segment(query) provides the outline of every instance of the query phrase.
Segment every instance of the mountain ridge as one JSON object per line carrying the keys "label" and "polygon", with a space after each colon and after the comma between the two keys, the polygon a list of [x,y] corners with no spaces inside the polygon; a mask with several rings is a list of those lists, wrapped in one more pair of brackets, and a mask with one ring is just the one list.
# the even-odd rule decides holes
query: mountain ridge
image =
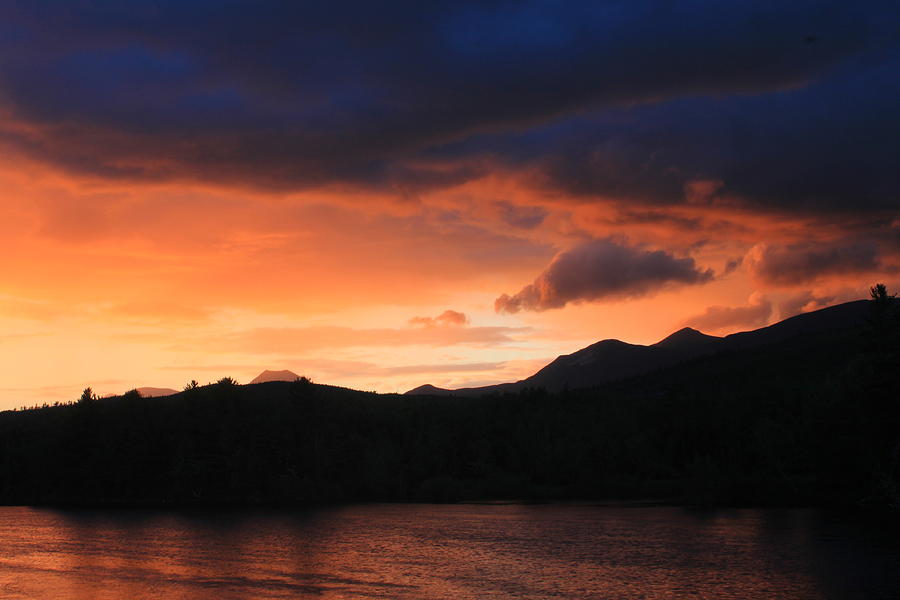
{"label": "mountain ridge", "polygon": [[514,382],[470,388],[451,389],[441,388],[428,384],[409,390],[406,394],[475,396],[489,393],[512,392],[529,387],[544,388],[551,391],[593,386],[650,372],[714,353],[753,348],[785,340],[796,336],[818,334],[865,323],[871,300],[856,300],[793,316],[773,324],[753,330],[733,333],[723,337],[709,335],[685,326],[651,345],[632,344],[616,339],[605,339],[569,354],[561,355],[527,378]]}
{"label": "mountain ridge", "polygon": [[[645,499],[708,506],[827,506],[895,508],[900,506],[900,466],[896,460],[900,427],[900,311],[864,302],[841,306],[758,330],[711,341],[687,330],[665,345],[688,346],[706,340],[715,350],[684,362],[598,385],[555,393],[534,387],[494,386],[511,394],[379,394],[301,381],[235,385],[229,380],[191,388],[165,398],[111,397],[0,413],[0,503],[14,505],[149,506],[299,506],[373,501],[430,502],[520,499],[524,501]],[[667,349],[605,340],[554,361],[554,369],[585,369],[609,377],[609,352],[655,359],[673,355]]]}
{"label": "mountain ridge", "polygon": [[253,384],[275,381],[286,381],[291,382],[297,380],[300,376],[289,370],[270,370],[266,369],[249,382]]}
{"label": "mountain ridge", "polygon": [[170,396],[178,393],[178,390],[167,388],[163,388],[146,386],[142,387],[136,388],[140,395],[145,398]]}

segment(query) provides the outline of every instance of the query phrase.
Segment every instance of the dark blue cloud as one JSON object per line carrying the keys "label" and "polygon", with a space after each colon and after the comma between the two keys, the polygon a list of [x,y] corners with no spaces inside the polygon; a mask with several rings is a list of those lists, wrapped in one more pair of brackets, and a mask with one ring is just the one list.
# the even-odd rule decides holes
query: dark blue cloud
{"label": "dark blue cloud", "polygon": [[543,175],[544,183],[587,197],[612,196],[652,203],[682,201],[685,183],[698,178],[721,180],[723,190],[769,206],[883,207],[896,202],[900,184],[889,165],[897,163],[897,122],[892,109],[899,102],[896,3],[715,1],[499,2],[330,2],[74,2],[68,1],[0,2],[0,108],[29,129],[0,127],[0,142],[40,159],[78,171],[128,178],[195,178],[270,187],[299,188],[334,182],[409,189],[449,185],[484,174],[481,157],[513,169],[524,166]]}
{"label": "dark blue cloud", "polygon": [[811,210],[872,209],[896,208],[900,203],[900,122],[895,113],[900,100],[900,52],[894,50],[847,61],[819,80],[792,88],[736,96],[708,95],[592,111],[520,132],[478,136],[430,150],[433,156],[450,160],[479,153],[504,161],[508,168],[526,168],[543,176],[543,184],[584,197],[613,197],[662,205],[687,201],[686,185],[698,180],[715,181],[717,197],[741,198],[753,205]]}

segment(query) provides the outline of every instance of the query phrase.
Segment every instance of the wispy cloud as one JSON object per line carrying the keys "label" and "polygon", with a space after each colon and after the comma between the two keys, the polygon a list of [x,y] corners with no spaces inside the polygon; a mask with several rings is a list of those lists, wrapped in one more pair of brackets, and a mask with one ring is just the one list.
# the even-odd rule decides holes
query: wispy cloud
{"label": "wispy cloud", "polygon": [[210,348],[217,348],[221,351],[237,351],[259,354],[301,354],[316,351],[342,348],[365,347],[429,346],[435,347],[460,345],[481,346],[493,346],[511,344],[521,341],[533,330],[528,327],[428,327],[360,329],[336,326],[309,327],[256,328],[222,335],[207,341]]}
{"label": "wispy cloud", "polygon": [[709,306],[701,313],[688,318],[682,324],[693,327],[704,331],[716,332],[724,330],[734,330],[742,328],[753,328],[767,325],[772,312],[772,303],[765,297],[755,292],[748,300],[747,304],[742,306]]}

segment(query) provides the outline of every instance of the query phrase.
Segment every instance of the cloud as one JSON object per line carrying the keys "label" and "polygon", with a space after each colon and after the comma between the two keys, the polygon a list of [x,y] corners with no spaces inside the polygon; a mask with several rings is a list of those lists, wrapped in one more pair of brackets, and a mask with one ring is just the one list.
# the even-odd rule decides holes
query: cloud
{"label": "cloud", "polygon": [[443,327],[464,326],[468,324],[468,318],[464,313],[448,309],[436,317],[424,317],[418,316],[410,319],[409,324],[414,326],[433,327]]}
{"label": "cloud", "polygon": [[724,268],[723,275],[728,275],[736,270],[742,265],[743,261],[743,257],[733,259],[729,259],[726,263]]}
{"label": "cloud", "polygon": [[549,213],[545,208],[538,206],[518,206],[509,202],[504,201],[495,203],[501,218],[507,224],[520,229],[534,229],[543,223]]}
{"label": "cloud", "polygon": [[807,243],[783,245],[775,245],[760,243],[751,248],[744,261],[757,281],[773,286],[793,286],[829,276],[835,275],[856,274],[878,270],[882,265],[878,247],[874,242],[864,241],[849,241],[832,244],[819,244]]}
{"label": "cloud", "polygon": [[470,345],[475,346],[492,346],[514,343],[533,330],[527,327],[412,327],[407,329],[391,328],[363,329],[335,326],[310,327],[257,328],[225,335],[208,341],[216,347],[224,351],[239,351],[255,354],[298,354],[326,349],[362,347],[436,346]]}
{"label": "cloud", "polygon": [[600,239],[591,241],[556,255],[548,267],[534,281],[512,296],[504,294],[495,300],[495,311],[502,313],[515,313],[521,310],[541,311],[554,308],[561,308],[571,302],[592,301],[643,296],[677,284],[687,285],[705,283],[713,278],[712,270],[699,270],[692,258],[677,258],[661,250],[650,250],[622,245],[610,239]]}
{"label": "cloud", "polygon": [[686,319],[682,324],[706,331],[716,331],[725,329],[746,328],[754,328],[766,326],[772,313],[772,304],[768,299],[757,293],[750,295],[747,305],[734,307],[724,306],[708,306],[703,313]]}
{"label": "cloud", "polygon": [[218,372],[226,373],[227,372],[252,370],[258,367],[258,365],[229,363],[225,364],[201,364],[169,365],[158,367],[158,369],[166,371]]}
{"label": "cloud", "polygon": [[320,359],[303,359],[298,361],[304,372],[322,373],[332,375],[346,376],[351,373],[353,377],[434,374],[461,373],[493,371],[503,368],[504,363],[491,362],[471,363],[416,364],[392,366],[382,366],[369,362]]}
{"label": "cloud", "polygon": [[[291,365],[289,369],[298,373],[330,376],[357,377],[386,376],[431,373],[458,373],[491,371],[503,368],[504,364],[495,362],[467,363],[413,364],[408,365],[384,366],[365,361],[343,360],[316,358],[300,358],[302,359],[280,360],[279,363]],[[255,364],[227,365],[174,365],[159,367],[159,370],[227,373],[234,372],[254,372],[264,369],[263,365]]]}
{"label": "cloud", "polygon": [[[838,296],[834,294],[817,294],[810,291],[804,291],[793,295],[781,301],[779,305],[779,313],[782,320],[802,313],[816,310],[833,304],[838,300]],[[846,301],[852,299],[852,296],[841,298],[841,301]]]}
{"label": "cloud", "polygon": [[52,335],[51,333],[47,332],[37,332],[33,333],[27,333],[5,334],[0,334],[0,343],[6,342],[8,341],[17,342],[24,339],[39,337],[44,337]]}
{"label": "cloud", "polygon": [[127,303],[117,304],[106,307],[100,311],[110,316],[121,317],[137,322],[150,323],[173,323],[208,320],[211,315],[211,310],[204,307],[161,301],[162,302],[148,301],[138,301]]}
{"label": "cloud", "polygon": [[[249,362],[273,352],[352,348],[323,354],[331,358],[359,358],[358,346],[398,345],[417,357],[405,362],[442,363],[441,346],[502,347],[472,361],[488,360],[538,344],[534,332],[439,324],[439,309],[409,328],[410,306],[437,306],[465,290],[466,312],[506,291],[498,310],[538,310],[573,302],[630,297],[706,280],[762,238],[786,252],[765,254],[762,265],[785,265],[784,255],[842,235],[865,241],[880,230],[878,265],[897,265],[900,175],[898,2],[822,0],[723,2],[713,0],[573,2],[471,0],[385,3],[339,0],[327,4],[241,0],[135,3],[50,1],[0,3],[0,190],[0,235],[6,256],[1,273],[6,292],[35,300],[0,299],[7,316],[47,321],[70,341],[55,345],[66,358],[82,356],[84,335],[144,350],[130,365],[158,364],[158,347],[179,343],[185,362]],[[621,250],[624,258],[602,274],[566,268],[579,252],[564,253],[550,269],[552,250],[623,232],[643,246]],[[367,325],[253,330],[217,336],[219,328],[281,323],[336,323],[345,308]],[[696,289],[707,299],[680,314],[699,312],[753,274],[748,262],[723,283]],[[620,326],[648,338],[651,320],[624,303]],[[30,356],[18,349],[9,353],[11,373],[29,372]],[[860,248],[838,279],[855,277],[868,252],[860,241]],[[583,252],[588,267],[617,252],[612,247]],[[377,322],[382,312],[404,315],[397,328]],[[663,299],[667,307],[695,302],[696,293]],[[101,367],[120,371],[115,350]],[[647,265],[646,249],[658,250],[656,268]]]}
{"label": "cloud", "polygon": [[[884,207],[900,188],[893,166],[896,156],[897,42],[890,25],[897,19],[897,3],[806,0],[779,3],[659,2],[595,3],[400,2],[387,7],[357,0],[318,5],[268,2],[159,2],[146,11],[111,3],[96,3],[87,8],[53,0],[41,3],[6,3],[0,9],[1,144],[15,151],[79,173],[114,179],[193,180],[292,190],[335,184],[407,191],[450,186],[485,175],[485,161],[537,175],[554,188],[594,197],[640,198],[657,202],[709,202],[733,194],[762,203]],[[510,214],[510,225],[527,228],[540,220],[539,214]]]}
{"label": "cloud", "polygon": [[66,315],[67,311],[63,308],[46,301],[5,295],[0,295],[0,312],[5,317],[34,320],[37,321],[50,321]]}
{"label": "cloud", "polygon": [[407,374],[438,373],[451,373],[474,372],[491,371],[503,368],[503,363],[451,363],[449,364],[437,364],[405,365],[382,368],[383,372],[390,375]]}
{"label": "cloud", "polygon": [[[652,103],[637,107],[593,110],[513,134],[478,141],[482,149],[514,169],[528,170],[542,187],[589,200],[614,198],[650,204],[724,205],[737,203],[752,209],[768,208],[815,212],[891,210],[900,187],[900,177],[891,166],[900,152],[896,141],[900,126],[889,114],[900,98],[900,86],[888,75],[900,66],[900,51],[895,51],[889,60],[870,61],[830,73],[830,77],[809,82],[788,93],[727,97],[700,96],[686,101]],[[885,93],[873,94],[869,90],[876,84]]]}

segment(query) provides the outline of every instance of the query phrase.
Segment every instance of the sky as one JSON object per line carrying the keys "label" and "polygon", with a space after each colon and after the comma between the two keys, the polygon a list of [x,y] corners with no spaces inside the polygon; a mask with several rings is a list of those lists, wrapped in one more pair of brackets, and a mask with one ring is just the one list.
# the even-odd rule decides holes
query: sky
{"label": "sky", "polygon": [[39,1],[0,2],[0,409],[76,399],[87,385],[102,396],[142,386],[181,388],[192,379],[205,383],[229,376],[245,384],[263,369],[289,369],[319,382],[381,392],[401,392],[426,383],[449,388],[519,380],[554,358],[605,338],[650,344],[687,325],[716,335],[756,328],[805,311],[863,297],[876,281],[900,289],[900,5],[894,1],[749,1],[435,2]]}

